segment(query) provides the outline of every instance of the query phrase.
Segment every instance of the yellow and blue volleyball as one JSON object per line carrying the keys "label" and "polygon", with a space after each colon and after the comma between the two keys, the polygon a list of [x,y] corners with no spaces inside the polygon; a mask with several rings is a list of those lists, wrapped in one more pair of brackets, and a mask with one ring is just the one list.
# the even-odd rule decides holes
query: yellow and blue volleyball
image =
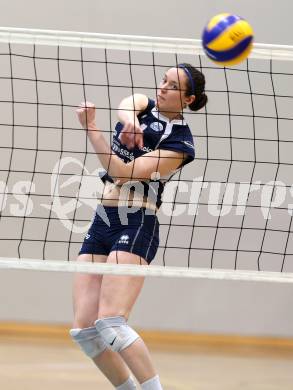
{"label": "yellow and blue volleyball", "polygon": [[213,61],[219,65],[226,66],[237,64],[246,59],[252,50],[253,40],[253,30],[249,23],[239,16],[227,13],[223,13],[213,17],[208,23],[205,28],[202,35],[202,42],[203,48],[207,56]]}

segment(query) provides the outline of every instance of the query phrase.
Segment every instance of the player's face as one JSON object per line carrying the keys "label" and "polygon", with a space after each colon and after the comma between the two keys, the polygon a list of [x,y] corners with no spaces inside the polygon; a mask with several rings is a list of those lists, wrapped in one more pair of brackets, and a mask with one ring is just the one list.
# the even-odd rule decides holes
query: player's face
{"label": "player's face", "polygon": [[183,109],[195,99],[194,95],[190,96],[186,96],[187,87],[188,83],[188,79],[183,69],[177,68],[170,68],[165,74],[160,84],[158,89],[156,102],[158,110],[170,119],[173,119],[179,116]]}

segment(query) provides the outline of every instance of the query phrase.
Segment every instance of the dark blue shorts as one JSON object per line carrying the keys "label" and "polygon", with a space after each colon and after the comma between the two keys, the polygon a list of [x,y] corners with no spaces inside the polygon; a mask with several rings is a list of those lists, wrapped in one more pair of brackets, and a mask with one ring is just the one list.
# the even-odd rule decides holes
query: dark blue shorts
{"label": "dark blue shorts", "polygon": [[96,212],[94,219],[90,228],[86,235],[79,254],[97,254],[108,255],[113,251],[123,251],[135,254],[146,260],[149,264],[153,260],[157,251],[159,244],[159,225],[156,213],[148,209],[139,208],[117,207],[112,207],[99,205]]}

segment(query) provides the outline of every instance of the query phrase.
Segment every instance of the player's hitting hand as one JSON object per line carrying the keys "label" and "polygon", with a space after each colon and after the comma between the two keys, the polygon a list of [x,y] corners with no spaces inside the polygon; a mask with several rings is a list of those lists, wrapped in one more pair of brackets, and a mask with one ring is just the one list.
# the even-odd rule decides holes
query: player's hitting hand
{"label": "player's hitting hand", "polygon": [[132,121],[127,121],[129,122],[124,123],[124,126],[120,134],[120,140],[122,144],[127,146],[128,149],[132,149],[136,146],[140,148],[143,148],[144,144],[143,143],[143,131],[139,125],[139,123],[136,123]]}
{"label": "player's hitting hand", "polygon": [[78,117],[79,121],[84,129],[89,129],[94,128],[96,127],[95,120],[95,111],[96,109],[93,103],[89,102],[83,102],[78,106],[80,107],[76,110]]}

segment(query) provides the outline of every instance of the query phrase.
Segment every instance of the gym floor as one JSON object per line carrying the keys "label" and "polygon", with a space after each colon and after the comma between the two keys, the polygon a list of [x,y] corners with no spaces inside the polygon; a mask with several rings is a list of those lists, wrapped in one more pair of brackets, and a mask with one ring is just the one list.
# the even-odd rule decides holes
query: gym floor
{"label": "gym floor", "polygon": [[[264,390],[293,390],[293,346],[276,347],[272,346],[224,345],[202,342],[191,346],[178,348],[171,345],[152,343],[148,343],[165,390],[235,390],[239,389]],[[78,390],[82,389],[91,390],[101,389],[109,390],[113,388],[97,370],[90,360],[86,358],[70,340],[54,338],[9,335],[0,333],[0,388],[7,390],[60,390]]]}

